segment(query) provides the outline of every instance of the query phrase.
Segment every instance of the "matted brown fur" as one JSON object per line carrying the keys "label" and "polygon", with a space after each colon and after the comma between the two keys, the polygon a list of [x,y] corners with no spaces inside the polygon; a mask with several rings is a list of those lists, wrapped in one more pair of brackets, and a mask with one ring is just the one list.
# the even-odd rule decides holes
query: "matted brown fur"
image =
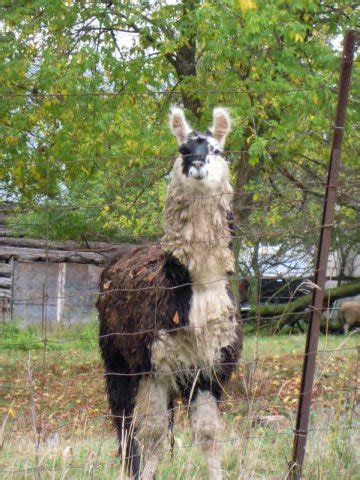
{"label": "matted brown fur", "polygon": [[184,323],[177,314],[176,297],[180,295],[187,285],[175,289],[173,284],[165,274],[165,265],[167,256],[164,250],[159,246],[133,248],[128,254],[123,252],[104,269],[100,281],[100,294],[97,304],[100,315],[101,335],[109,335],[108,339],[103,338],[103,344],[112,343],[121,352],[125,359],[130,373],[150,372],[150,348],[160,329],[167,330],[177,328]]}
{"label": "matted brown fur", "polygon": [[[175,335],[177,328],[182,328],[187,325],[188,321],[187,315],[191,296],[191,279],[185,270],[174,278],[166,267],[177,260],[159,246],[155,245],[148,247],[140,247],[120,252],[103,271],[100,280],[100,294],[97,302],[100,318],[100,335],[103,346],[109,343],[117,347],[127,361],[128,373],[151,373],[151,345],[158,337],[159,330],[169,331]],[[240,347],[241,334],[239,325],[238,331]],[[229,288],[229,295],[232,295]]]}

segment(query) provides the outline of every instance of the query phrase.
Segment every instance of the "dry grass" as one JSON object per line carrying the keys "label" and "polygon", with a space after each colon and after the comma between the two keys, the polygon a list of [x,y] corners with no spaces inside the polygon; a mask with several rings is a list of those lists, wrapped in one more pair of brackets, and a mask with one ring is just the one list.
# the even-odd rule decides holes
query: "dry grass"
{"label": "dry grass", "polygon": [[[64,349],[46,351],[45,364],[42,350],[7,350],[0,353],[0,360],[3,365],[1,407],[4,419],[0,442],[1,479],[32,479],[41,471],[41,479],[120,479],[120,467],[116,452],[116,440],[108,418],[103,417],[108,413],[101,372],[101,363],[96,348],[75,348],[70,342]],[[286,478],[287,464],[291,457],[292,436],[297,404],[297,390],[300,379],[304,336],[277,336],[273,337],[247,337],[243,358],[247,360],[234,375],[221,407],[226,429],[223,445],[223,467],[226,479],[265,479]],[[359,426],[356,422],[356,388],[359,362],[356,349],[332,351],[356,346],[357,340],[354,336],[347,339],[340,337],[322,338],[319,349],[328,351],[319,355],[304,478],[329,479],[355,479],[360,467],[355,448],[359,440]],[[158,479],[206,479],[206,472],[197,447],[192,444],[192,437],[180,401],[178,407],[173,458],[169,451],[163,453]],[[256,350],[260,361],[253,361]]]}

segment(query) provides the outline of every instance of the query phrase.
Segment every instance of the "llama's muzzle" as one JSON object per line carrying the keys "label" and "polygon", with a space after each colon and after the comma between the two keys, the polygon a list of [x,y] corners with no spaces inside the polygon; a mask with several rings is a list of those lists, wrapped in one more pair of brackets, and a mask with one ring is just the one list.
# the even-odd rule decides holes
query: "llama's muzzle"
{"label": "llama's muzzle", "polygon": [[205,162],[201,160],[197,160],[193,162],[193,167],[194,165],[197,169],[201,170],[199,169],[205,165]]}
{"label": "llama's muzzle", "polygon": [[189,170],[189,173],[191,177],[196,179],[199,180],[203,179],[208,175],[208,171],[206,167],[205,162],[198,160],[194,161],[193,161],[191,166]]}

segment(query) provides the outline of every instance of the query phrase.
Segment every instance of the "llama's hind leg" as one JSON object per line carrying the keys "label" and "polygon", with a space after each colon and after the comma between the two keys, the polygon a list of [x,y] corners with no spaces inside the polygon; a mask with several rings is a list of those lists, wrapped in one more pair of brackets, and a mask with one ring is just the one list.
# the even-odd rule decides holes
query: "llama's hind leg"
{"label": "llama's hind leg", "polygon": [[116,428],[119,442],[119,451],[121,462],[121,469],[124,474],[127,471],[132,474],[132,479],[139,480],[140,458],[137,442],[134,438],[134,423],[132,417],[138,384],[138,377],[127,376],[122,374],[129,374],[130,370],[125,359],[117,349],[112,337],[107,337],[107,330],[101,331],[100,346],[105,366],[107,388],[109,404],[111,410],[113,422]]}
{"label": "llama's hind leg", "polygon": [[168,421],[169,386],[167,382],[148,377],[144,377],[140,381],[139,387],[137,395],[134,415],[135,433],[135,437],[138,442],[143,462],[143,471],[140,477],[143,480],[152,480],[155,474],[161,452],[165,449],[168,432]]}
{"label": "llama's hind leg", "polygon": [[222,424],[218,407],[217,402],[215,398],[210,391],[204,391],[199,389],[191,406],[190,415],[196,443],[198,443],[201,448],[207,464],[209,475],[209,480],[222,480],[221,459],[221,445],[220,441],[222,433]]}

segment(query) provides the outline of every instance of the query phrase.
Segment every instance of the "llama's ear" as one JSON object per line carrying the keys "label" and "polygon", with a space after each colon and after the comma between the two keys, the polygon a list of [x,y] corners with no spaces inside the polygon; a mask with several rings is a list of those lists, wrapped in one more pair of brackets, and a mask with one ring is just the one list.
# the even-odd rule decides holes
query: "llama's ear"
{"label": "llama's ear", "polygon": [[187,137],[191,131],[191,129],[186,120],[183,110],[176,107],[171,109],[170,116],[170,126],[173,133],[176,137],[178,141],[179,145],[185,143]]}
{"label": "llama's ear", "polygon": [[223,145],[227,136],[230,131],[231,127],[231,122],[230,117],[228,113],[225,109],[221,108],[215,108],[213,112],[213,125],[211,129],[212,134],[217,141],[222,145]]}

